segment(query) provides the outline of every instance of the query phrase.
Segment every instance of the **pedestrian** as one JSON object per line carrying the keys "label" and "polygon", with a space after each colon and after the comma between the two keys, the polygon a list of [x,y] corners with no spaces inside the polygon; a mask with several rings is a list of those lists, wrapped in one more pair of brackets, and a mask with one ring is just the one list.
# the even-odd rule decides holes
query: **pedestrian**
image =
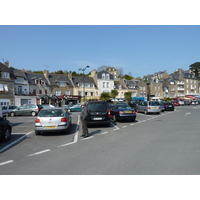
{"label": "pedestrian", "polygon": [[82,103],[81,108],[82,106],[81,114],[80,115],[80,119],[82,123],[82,133],[81,137],[85,137],[83,138],[89,137],[87,123],[88,111],[87,110],[86,103]]}

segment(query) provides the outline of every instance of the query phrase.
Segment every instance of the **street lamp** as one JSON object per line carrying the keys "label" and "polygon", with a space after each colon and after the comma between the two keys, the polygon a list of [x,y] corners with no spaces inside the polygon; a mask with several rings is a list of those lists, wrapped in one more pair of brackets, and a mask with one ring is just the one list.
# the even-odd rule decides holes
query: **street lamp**
{"label": "street lamp", "polygon": [[79,71],[83,71],[83,91],[84,103],[85,101],[85,82],[84,78],[85,76],[84,71],[91,66],[88,65],[84,68],[80,68]]}

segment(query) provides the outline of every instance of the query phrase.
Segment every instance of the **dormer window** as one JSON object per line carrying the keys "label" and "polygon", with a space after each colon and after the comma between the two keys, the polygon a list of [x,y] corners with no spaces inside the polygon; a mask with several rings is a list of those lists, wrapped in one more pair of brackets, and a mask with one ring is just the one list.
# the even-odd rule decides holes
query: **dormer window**
{"label": "dormer window", "polygon": [[106,74],[106,78],[108,81],[110,77],[109,74]]}
{"label": "dormer window", "polygon": [[59,82],[59,86],[61,87],[65,87],[66,85],[66,83],[64,82]]}
{"label": "dormer window", "polygon": [[102,79],[105,79],[105,73],[102,74]]}
{"label": "dormer window", "polygon": [[1,72],[2,79],[3,78],[10,78],[10,74],[7,72]]}

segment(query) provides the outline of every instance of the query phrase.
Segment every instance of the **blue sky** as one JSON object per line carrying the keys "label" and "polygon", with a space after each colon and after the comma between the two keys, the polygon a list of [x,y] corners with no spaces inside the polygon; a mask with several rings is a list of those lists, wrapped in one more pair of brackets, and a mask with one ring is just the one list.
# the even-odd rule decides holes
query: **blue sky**
{"label": "blue sky", "polygon": [[90,66],[86,73],[103,65],[122,68],[125,75],[131,72],[132,76],[136,77],[154,73],[154,72],[166,70],[169,74],[178,68],[188,69],[190,64],[200,61],[200,26],[184,25],[185,26],[149,25],[118,25],[114,26],[110,25],[73,25],[27,26],[8,26],[0,25],[0,62],[9,60],[11,66],[20,69],[32,70],[32,71],[49,69],[50,73],[59,70],[75,71],[88,65]]}

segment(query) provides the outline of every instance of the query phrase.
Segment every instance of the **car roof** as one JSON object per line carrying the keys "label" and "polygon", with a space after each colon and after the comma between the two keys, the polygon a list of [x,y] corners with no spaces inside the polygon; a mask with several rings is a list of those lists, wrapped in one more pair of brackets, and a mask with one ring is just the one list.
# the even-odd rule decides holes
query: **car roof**
{"label": "car roof", "polygon": [[41,109],[43,110],[65,110],[63,108],[59,107],[48,107],[46,108]]}

